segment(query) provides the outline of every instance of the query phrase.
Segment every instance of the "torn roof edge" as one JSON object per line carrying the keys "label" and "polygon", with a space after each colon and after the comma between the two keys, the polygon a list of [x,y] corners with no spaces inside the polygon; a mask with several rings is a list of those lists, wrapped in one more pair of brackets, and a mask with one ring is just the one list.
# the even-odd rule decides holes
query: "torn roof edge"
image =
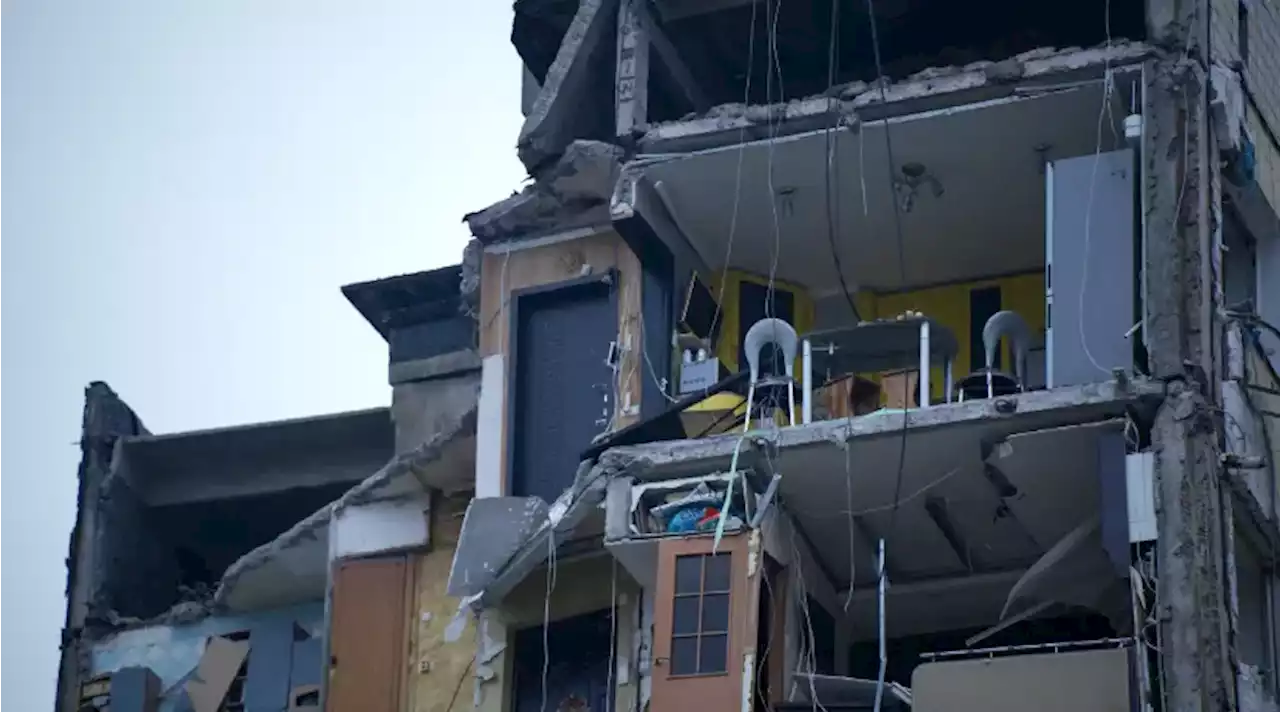
{"label": "torn roof edge", "polygon": [[472,406],[460,417],[453,420],[439,430],[431,439],[412,450],[397,455],[375,473],[350,489],[340,497],[297,523],[271,541],[257,547],[238,559],[230,565],[220,580],[212,602],[215,608],[224,608],[233,592],[237,582],[244,574],[270,564],[278,554],[315,536],[317,531],[327,526],[336,513],[347,507],[377,501],[379,492],[404,477],[411,477],[424,492],[428,489],[418,477],[419,470],[441,459],[446,447],[456,441],[475,433],[477,424],[477,406]]}
{"label": "torn roof edge", "polygon": [[258,435],[267,430],[289,429],[323,425],[348,420],[358,420],[366,418],[389,417],[391,408],[385,406],[376,407],[273,420],[253,423],[244,423],[183,431],[160,433],[142,433],[135,435],[128,435],[120,438],[127,445],[142,445],[153,443],[187,440],[195,441],[203,438],[244,435]]}
{"label": "torn roof edge", "polygon": [[[859,120],[880,120],[895,116],[996,98],[992,93],[1009,95],[1044,84],[1048,80],[1086,71],[1091,77],[1100,72],[1134,69],[1157,52],[1155,46],[1137,41],[1118,41],[1091,48],[1040,48],[1000,61],[983,61],[961,66],[929,68],[897,82],[881,83],[856,82],[833,88],[831,92],[766,105],[724,104],[703,114],[654,125],[639,140],[639,158],[647,154],[681,153],[718,147],[748,140],[774,139],[798,132],[830,127],[832,113],[852,115]],[[750,131],[759,128],[770,128],[768,135],[754,136]]]}

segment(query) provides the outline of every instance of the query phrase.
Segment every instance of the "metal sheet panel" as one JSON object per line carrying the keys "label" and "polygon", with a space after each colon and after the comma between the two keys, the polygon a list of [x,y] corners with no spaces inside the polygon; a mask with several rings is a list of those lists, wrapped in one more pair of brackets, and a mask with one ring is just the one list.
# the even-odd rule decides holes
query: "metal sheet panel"
{"label": "metal sheet panel", "polygon": [[932,662],[919,666],[913,674],[911,688],[914,712],[1021,712],[1030,708],[1042,712],[1076,712],[1083,709],[1098,712],[1130,712],[1130,681],[1128,652],[1124,648],[1070,652]]}
{"label": "metal sheet panel", "polygon": [[1137,319],[1134,310],[1135,275],[1134,264],[1134,173],[1132,151],[1124,150],[1049,162],[1046,171],[1046,306],[1048,386],[1055,387],[1108,380],[1110,368],[1132,369],[1133,343],[1125,336]]}

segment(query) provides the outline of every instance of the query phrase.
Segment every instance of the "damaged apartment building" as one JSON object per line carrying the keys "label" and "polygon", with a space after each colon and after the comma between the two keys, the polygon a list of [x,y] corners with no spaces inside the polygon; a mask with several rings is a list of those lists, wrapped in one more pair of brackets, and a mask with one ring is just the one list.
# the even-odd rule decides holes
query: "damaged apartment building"
{"label": "damaged apartment building", "polygon": [[1277,441],[1280,423],[1280,7],[1267,0],[1091,0],[1075,3],[947,3],[934,0],[517,0],[511,38],[524,63],[525,118],[516,149],[533,180],[510,197],[465,216],[474,238],[463,261],[463,293],[476,320],[481,367],[474,488],[449,576],[456,630],[475,624],[471,677],[447,710],[638,712],[820,710],[1277,710]]}
{"label": "damaged apartment building", "polygon": [[1280,419],[1280,11],[1270,0],[1086,0],[1076,3],[946,3],[939,0],[516,0],[511,38],[523,61],[525,121],[515,147],[532,180],[512,196],[465,216],[473,238],[458,266],[345,287],[347,298],[389,344],[390,409],[195,433],[152,435],[105,385],[90,386],[85,413],[79,519],[72,541],[59,702],[62,710],[421,712],[783,712],[787,710],[1279,710],[1277,442]]}
{"label": "damaged apartment building", "polygon": [[[56,708],[68,712],[289,712],[305,710],[426,710],[447,691],[439,680],[461,676],[473,653],[471,644],[445,642],[443,630],[457,607],[443,594],[474,471],[479,372],[474,343],[475,322],[461,311],[459,266],[344,287],[345,296],[388,342],[391,407],[195,432],[154,434],[104,382],[87,387],[83,423],[78,516],[68,559],[68,605]],[[409,665],[426,656],[433,660],[433,676],[412,677]]]}

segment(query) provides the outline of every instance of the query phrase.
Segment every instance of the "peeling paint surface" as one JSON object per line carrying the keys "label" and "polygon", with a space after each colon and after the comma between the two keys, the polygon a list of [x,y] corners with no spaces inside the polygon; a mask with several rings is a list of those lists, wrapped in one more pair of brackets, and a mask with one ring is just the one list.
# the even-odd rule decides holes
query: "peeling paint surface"
{"label": "peeling paint surface", "polygon": [[[160,712],[179,712],[185,709],[187,702],[180,685],[196,667],[209,637],[249,631],[251,647],[253,630],[291,620],[318,641],[323,632],[323,604],[316,602],[262,613],[238,616],[210,617],[194,624],[178,626],[153,626],[120,632],[95,644],[91,651],[91,675],[105,674],[129,667],[139,666],[151,669],[161,680],[162,698]],[[313,676],[318,677],[321,671],[316,670]]]}

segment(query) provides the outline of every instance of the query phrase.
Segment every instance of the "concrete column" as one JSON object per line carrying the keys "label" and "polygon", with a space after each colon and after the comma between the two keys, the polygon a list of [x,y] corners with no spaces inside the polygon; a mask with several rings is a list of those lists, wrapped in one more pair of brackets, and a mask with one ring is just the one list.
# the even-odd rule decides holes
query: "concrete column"
{"label": "concrete column", "polygon": [[622,0],[619,9],[617,25],[616,114],[616,132],[619,137],[630,137],[633,133],[642,129],[647,122],[648,88],[650,61],[650,41],[648,29],[644,20],[644,0]]}
{"label": "concrete column", "polygon": [[[1205,65],[1178,52],[1172,52],[1146,65],[1143,152],[1145,335],[1151,373],[1168,383],[1167,397],[1157,413],[1152,433],[1157,489],[1158,549],[1157,607],[1160,627],[1162,679],[1167,709],[1183,712],[1236,708],[1235,668],[1230,652],[1232,628],[1228,588],[1230,547],[1225,540],[1231,515],[1229,493],[1222,485],[1216,413],[1220,410],[1221,332],[1215,309],[1220,296],[1215,244],[1221,237],[1214,217],[1220,213],[1215,148],[1208,134]],[[1192,4],[1185,1],[1174,5],[1194,17]]]}

